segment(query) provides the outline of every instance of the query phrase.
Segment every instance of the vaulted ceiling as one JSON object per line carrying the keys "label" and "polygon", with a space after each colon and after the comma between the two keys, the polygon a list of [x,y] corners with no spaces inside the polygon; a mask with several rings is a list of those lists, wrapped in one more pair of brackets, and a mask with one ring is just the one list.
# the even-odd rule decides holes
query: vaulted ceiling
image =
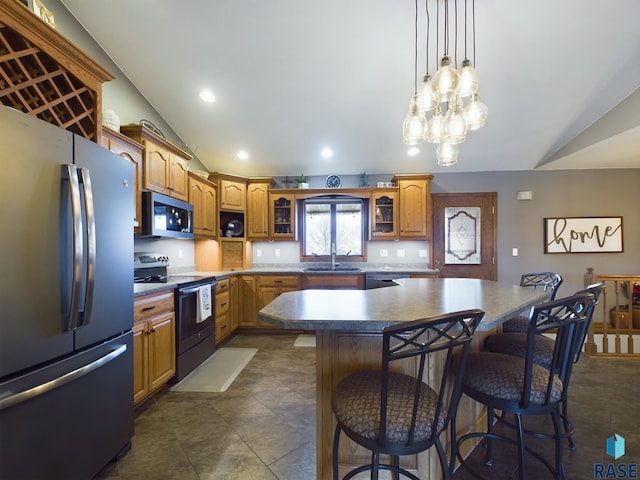
{"label": "vaulted ceiling", "polygon": [[[542,0],[531,2],[504,0],[476,0],[476,65],[480,80],[480,95],[490,110],[487,124],[461,144],[458,163],[451,167],[438,167],[434,144],[422,144],[418,155],[409,157],[401,136],[401,127],[414,87],[414,2],[409,0],[288,0],[270,1],[248,0],[61,0],[171,127],[209,170],[231,171],[248,175],[343,174],[420,172],[597,168],[640,168],[640,3],[636,0]],[[424,75],[424,13],[420,17],[419,63],[418,76]],[[206,104],[197,96],[203,87],[215,92],[216,103]],[[331,159],[321,158],[320,151],[327,145],[335,152]],[[250,154],[245,161],[235,157],[241,148]],[[464,0],[458,0],[458,9],[464,8]]]}

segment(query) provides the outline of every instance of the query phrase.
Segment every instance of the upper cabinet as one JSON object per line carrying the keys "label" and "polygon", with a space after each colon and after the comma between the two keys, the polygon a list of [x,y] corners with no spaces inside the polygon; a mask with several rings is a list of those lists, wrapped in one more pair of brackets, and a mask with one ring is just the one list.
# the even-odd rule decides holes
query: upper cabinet
{"label": "upper cabinet", "polygon": [[194,234],[198,236],[214,238],[218,236],[217,219],[217,199],[216,186],[207,180],[191,172],[189,174],[189,202],[194,206],[193,218]]}
{"label": "upper cabinet", "polygon": [[219,205],[220,210],[244,212],[246,207],[246,191],[247,179],[232,175],[214,172],[209,174],[209,180],[218,185]]}
{"label": "upper cabinet", "polygon": [[269,196],[269,204],[271,212],[270,235],[270,240],[290,240],[295,239],[295,194],[280,193],[276,191],[272,191]]}
{"label": "upper cabinet", "polygon": [[143,174],[142,169],[142,158],[143,146],[131,139],[117,132],[105,127],[102,131],[101,141],[101,145],[105,148],[115,153],[129,161],[134,166],[134,189],[133,187],[134,196],[133,200],[135,204],[134,229],[134,233],[141,233],[142,223],[141,195]]}
{"label": "upper cabinet", "polygon": [[101,135],[102,99],[102,83],[112,80],[113,76],[76,47],[49,25],[44,22],[19,1],[3,0],[0,4],[0,89],[0,103],[34,116],[99,143]]}
{"label": "upper cabinet", "polygon": [[430,185],[433,175],[397,175],[392,180],[398,185],[399,217],[399,239],[425,239],[429,240],[431,237],[431,200]]}
{"label": "upper cabinet", "polygon": [[377,189],[372,192],[371,199],[371,240],[392,240],[398,237],[397,216],[398,206],[397,195],[397,189]]}
{"label": "upper cabinet", "polygon": [[247,188],[247,239],[267,239],[269,234],[269,222],[268,193],[271,182],[271,178],[267,179],[250,179]]}
{"label": "upper cabinet", "polygon": [[143,188],[170,196],[188,202],[189,193],[188,170],[187,162],[193,157],[189,154],[156,133],[141,125],[123,125],[120,130],[123,134],[135,140],[144,146],[143,163]]}

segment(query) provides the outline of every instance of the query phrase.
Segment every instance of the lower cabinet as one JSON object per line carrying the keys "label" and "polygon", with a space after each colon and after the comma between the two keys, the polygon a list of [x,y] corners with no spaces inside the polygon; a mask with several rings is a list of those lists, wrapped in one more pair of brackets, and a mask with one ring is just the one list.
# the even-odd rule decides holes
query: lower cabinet
{"label": "lower cabinet", "polygon": [[[216,334],[215,341],[217,346],[228,338],[237,327],[237,308],[232,307],[235,299],[236,301],[236,292],[231,290],[231,278],[219,280],[216,286],[215,303],[215,328]],[[234,281],[233,283],[237,285],[236,277],[233,277]],[[232,317],[236,317],[236,320],[232,322]]]}
{"label": "lower cabinet", "polygon": [[300,290],[300,283],[298,275],[284,275],[262,274],[260,275],[243,275],[239,277],[240,285],[240,308],[239,327],[254,328],[277,328],[272,324],[257,319],[257,312],[283,292]]}
{"label": "lower cabinet", "polygon": [[133,353],[134,359],[134,404],[138,403],[163,386],[174,376],[176,355],[175,350],[175,321],[174,298],[173,290],[137,297],[134,301]]}
{"label": "lower cabinet", "polygon": [[242,275],[238,277],[240,283],[239,288],[241,300],[239,310],[239,327],[257,327],[257,317],[256,282],[256,276],[252,275]]}
{"label": "lower cabinet", "polygon": [[[300,290],[299,276],[295,275],[281,276],[283,275],[258,275],[257,306],[256,310],[258,311],[276,298],[281,294],[285,292]],[[256,323],[258,327],[262,327],[275,328],[274,324],[256,319]]]}
{"label": "lower cabinet", "polygon": [[365,276],[362,274],[353,275],[349,274],[304,274],[304,289],[365,289]]}

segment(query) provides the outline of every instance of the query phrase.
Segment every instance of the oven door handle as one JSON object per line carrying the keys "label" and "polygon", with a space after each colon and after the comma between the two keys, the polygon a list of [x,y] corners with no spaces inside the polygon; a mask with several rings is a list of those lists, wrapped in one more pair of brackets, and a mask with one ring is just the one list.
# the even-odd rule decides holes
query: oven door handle
{"label": "oven door handle", "polygon": [[[207,283],[194,287],[182,288],[178,289],[178,295],[188,295],[194,293],[196,293],[200,288],[201,287],[207,285]],[[215,285],[215,283],[211,283],[212,290]]]}

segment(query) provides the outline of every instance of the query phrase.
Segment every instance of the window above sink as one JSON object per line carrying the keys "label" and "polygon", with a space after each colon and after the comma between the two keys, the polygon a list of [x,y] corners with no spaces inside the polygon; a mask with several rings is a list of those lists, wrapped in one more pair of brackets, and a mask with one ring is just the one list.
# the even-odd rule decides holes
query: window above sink
{"label": "window above sink", "polygon": [[[365,243],[367,228],[367,203],[365,199],[357,197],[337,195],[308,198],[301,202],[301,253],[302,261],[331,262],[326,270],[339,270],[344,271],[345,266],[339,267],[336,263],[360,261],[366,260],[365,253]],[[323,271],[321,267],[315,271]],[[354,271],[360,269],[350,269]]]}

